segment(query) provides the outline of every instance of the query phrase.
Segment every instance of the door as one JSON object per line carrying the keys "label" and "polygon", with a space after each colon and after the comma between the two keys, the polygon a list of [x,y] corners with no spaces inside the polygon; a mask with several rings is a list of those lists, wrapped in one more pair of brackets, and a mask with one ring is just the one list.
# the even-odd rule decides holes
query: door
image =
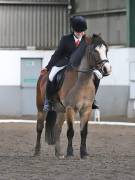
{"label": "door", "polygon": [[21,58],[21,82],[22,100],[22,115],[35,115],[37,111],[36,108],[36,88],[37,80],[39,76],[40,71],[42,66],[42,58]]}

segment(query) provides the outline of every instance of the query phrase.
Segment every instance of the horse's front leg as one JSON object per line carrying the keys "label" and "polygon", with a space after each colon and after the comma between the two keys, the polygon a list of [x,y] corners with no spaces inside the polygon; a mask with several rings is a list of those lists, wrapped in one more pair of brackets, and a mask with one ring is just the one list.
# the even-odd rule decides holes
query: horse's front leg
{"label": "horse's front leg", "polygon": [[80,149],[80,157],[83,158],[87,157],[88,155],[86,145],[86,141],[88,129],[88,121],[90,117],[91,113],[91,111],[92,111],[90,107],[86,108],[84,112],[84,108],[82,112],[80,112],[80,116],[81,120],[80,125],[81,142]]}
{"label": "horse's front leg", "polygon": [[66,116],[68,117],[66,117],[67,121],[67,127],[68,125],[67,134],[68,141],[67,152],[67,156],[73,156],[74,155],[73,150],[72,142],[74,135],[73,121],[74,119],[74,110],[71,108],[67,108]]}
{"label": "horse's front leg", "polygon": [[35,150],[35,155],[38,155],[40,153],[41,143],[40,142],[42,131],[44,127],[44,120],[46,115],[47,114],[42,111],[39,111],[37,115],[37,128],[36,126],[37,132],[37,136]]}
{"label": "horse's front leg", "polygon": [[58,113],[57,116],[57,118],[55,126],[55,132],[54,130],[55,136],[55,154],[58,158],[62,158],[65,157],[61,154],[60,143],[60,136],[62,129],[63,124],[65,120],[65,114],[63,113]]}

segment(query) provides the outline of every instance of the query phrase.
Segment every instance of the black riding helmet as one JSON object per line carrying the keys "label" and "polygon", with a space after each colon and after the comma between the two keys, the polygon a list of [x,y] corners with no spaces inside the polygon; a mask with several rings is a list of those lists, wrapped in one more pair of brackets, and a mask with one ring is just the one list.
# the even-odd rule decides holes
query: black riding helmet
{"label": "black riding helmet", "polygon": [[86,30],[87,28],[87,23],[84,17],[80,16],[73,16],[72,18],[71,16],[70,23],[70,24],[74,31],[78,32],[82,32]]}

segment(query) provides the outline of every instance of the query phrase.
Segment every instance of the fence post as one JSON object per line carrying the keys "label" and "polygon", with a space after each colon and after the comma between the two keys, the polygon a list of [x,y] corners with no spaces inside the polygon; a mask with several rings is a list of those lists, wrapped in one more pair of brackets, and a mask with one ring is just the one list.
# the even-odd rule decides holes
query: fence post
{"label": "fence post", "polygon": [[98,121],[99,123],[100,119],[100,109],[94,109],[94,121]]}

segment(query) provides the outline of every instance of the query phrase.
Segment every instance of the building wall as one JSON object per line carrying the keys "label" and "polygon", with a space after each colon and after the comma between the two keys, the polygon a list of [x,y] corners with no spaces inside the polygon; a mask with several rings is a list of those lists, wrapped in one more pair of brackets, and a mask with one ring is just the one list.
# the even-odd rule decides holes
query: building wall
{"label": "building wall", "polygon": [[10,0],[11,1],[2,1],[0,0],[0,48],[5,48],[5,49],[9,48],[26,49],[30,47],[32,47],[36,49],[54,49],[57,45],[62,34],[66,34],[68,30],[68,10],[67,12],[68,1],[66,0],[63,1],[61,0],[54,1],[50,0],[37,0],[32,1],[34,0],[27,1],[23,0],[19,1],[18,0],[14,1]]}
{"label": "building wall", "polygon": [[111,45],[127,45],[128,43],[128,36],[127,30],[128,32],[127,23],[127,1],[125,0],[83,0],[85,1],[79,0],[75,0],[74,3],[74,10],[73,14],[76,15],[83,15],[86,19],[88,23],[88,28],[87,33],[91,35],[91,34],[96,33],[101,33],[105,40],[106,41]]}
{"label": "building wall", "polygon": [[[50,58],[52,53],[51,49],[55,49],[62,34],[66,34],[68,30],[68,15],[69,11],[68,8],[69,0],[15,0],[0,0],[0,74],[0,115],[15,115],[36,114],[36,107],[35,103],[36,91],[36,87],[29,87],[24,90],[21,83],[21,58],[36,58],[42,61],[41,67],[43,68]],[[116,1],[108,0],[70,0],[75,5],[72,10],[73,15],[82,15],[86,17],[88,24],[88,29],[87,34],[97,33],[101,33],[105,40],[112,45],[127,45],[127,9],[126,0],[114,0]],[[127,115],[127,109],[130,91],[129,76],[129,63],[135,56],[135,49],[123,48],[117,48],[111,47],[109,53],[109,58],[113,68],[112,75],[101,80],[100,86],[96,98],[100,106],[102,116],[123,115]],[[14,49],[23,49],[21,50],[12,50]],[[3,50],[5,49],[13,49],[11,50]],[[36,49],[35,51],[29,49]]]}
{"label": "building wall", "polygon": [[101,109],[101,115],[106,116],[110,116],[119,115],[126,116],[127,114],[127,110],[129,95],[129,64],[131,56],[131,51],[133,51],[133,49],[127,48],[118,48],[114,47],[109,49],[109,59],[112,65],[112,74],[109,76],[108,77],[104,77],[101,81],[101,85],[98,91],[97,98],[98,101]]}
{"label": "building wall", "polygon": [[[25,90],[24,92],[24,87],[22,87],[21,80],[21,59],[24,58],[28,59],[31,58],[38,59],[42,59],[42,63],[41,66],[44,67],[47,63],[53,51],[26,51],[20,50],[13,51],[5,50],[1,50],[0,53],[0,95],[1,93],[0,100],[0,115],[23,115],[23,109],[24,101],[27,100],[26,98],[28,98],[28,103],[27,104],[29,105],[28,109],[27,114],[36,114],[36,107],[35,103],[36,91],[36,87],[31,87],[25,88],[29,94],[29,96],[24,96]],[[40,69],[39,72],[40,74]]]}
{"label": "building wall", "polygon": [[[108,57],[112,65],[112,74],[109,76],[102,79],[100,85],[96,98],[100,106],[101,110],[101,116],[127,115],[127,108],[129,96],[129,62],[135,55],[135,49],[123,48],[115,48],[111,47],[109,51]],[[21,86],[21,58],[35,58],[42,59],[42,68],[45,66],[50,58],[53,51],[15,51],[1,50],[0,53],[0,96],[0,115],[23,115],[23,109],[22,105],[23,101],[23,89]],[[29,103],[27,114],[36,114],[36,104],[35,106],[36,88],[34,87],[27,90],[30,90]],[[40,69],[39,72],[40,74]]]}
{"label": "building wall", "polygon": [[120,9],[125,9],[126,7],[126,0],[113,0],[115,1],[109,0],[85,0],[83,1],[79,0],[75,0],[75,8],[76,6],[75,10],[77,13],[80,12],[96,11],[101,10],[105,10]]}
{"label": "building wall", "polygon": [[93,17],[89,18],[89,17],[86,18],[88,23],[88,27],[87,34],[91,34],[90,35],[94,33],[101,34],[107,42],[111,45],[126,45],[127,41],[127,27],[126,16],[119,14],[120,15],[111,16],[107,16]]}

